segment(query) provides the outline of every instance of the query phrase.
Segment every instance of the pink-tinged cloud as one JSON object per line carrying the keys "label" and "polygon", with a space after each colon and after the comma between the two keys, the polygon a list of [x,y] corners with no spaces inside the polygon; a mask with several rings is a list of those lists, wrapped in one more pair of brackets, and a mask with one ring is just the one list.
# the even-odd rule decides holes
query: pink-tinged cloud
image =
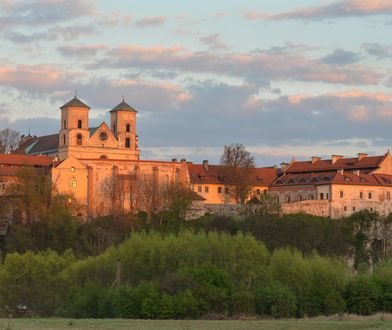
{"label": "pink-tinged cloud", "polygon": [[239,77],[252,81],[262,78],[266,80],[327,82],[325,83],[356,85],[374,85],[379,83],[382,75],[376,71],[359,64],[351,64],[339,66],[326,63],[321,60],[308,58],[301,54],[281,53],[283,52],[271,53],[260,52],[256,53],[217,53],[205,51],[201,52],[194,52],[179,46],[167,48],[159,46],[153,47],[144,47],[132,45],[123,45],[107,51],[106,59],[91,65],[92,68],[130,68],[153,69],[167,69],[185,72],[208,73]]}
{"label": "pink-tinged cloud", "polygon": [[68,73],[63,71],[59,65],[19,65],[15,66],[4,66],[0,67],[0,86],[11,87],[22,92],[32,95],[46,94],[63,90],[68,88],[74,83],[76,78],[81,78],[83,75],[79,73]]}
{"label": "pink-tinged cloud", "polygon": [[290,112],[306,113],[313,115],[339,115],[345,117],[348,121],[359,122],[382,120],[387,117],[392,117],[392,104],[390,95],[383,93],[375,93],[358,90],[348,90],[334,93],[328,93],[320,95],[300,94],[280,97],[273,100],[253,99],[251,100],[255,107],[263,107],[277,109],[287,108]]}
{"label": "pink-tinged cloud", "polygon": [[83,17],[97,15],[97,12],[95,2],[91,0],[85,0],[81,1],[77,0],[36,0],[32,1],[26,0],[1,0],[0,5],[0,26],[6,27],[26,25],[39,26],[56,23],[57,24],[62,22],[69,21]]}
{"label": "pink-tinged cloud", "polygon": [[392,15],[392,0],[345,0],[316,6],[300,8],[290,11],[274,14],[262,12],[249,12],[245,14],[245,18],[252,20],[271,20],[294,19],[314,19],[316,20],[330,18],[350,17],[372,15]]}
{"label": "pink-tinged cloud", "polygon": [[156,16],[152,17],[146,17],[142,19],[135,22],[135,25],[142,27],[153,26],[161,26],[165,24],[167,20],[167,17],[163,16]]}

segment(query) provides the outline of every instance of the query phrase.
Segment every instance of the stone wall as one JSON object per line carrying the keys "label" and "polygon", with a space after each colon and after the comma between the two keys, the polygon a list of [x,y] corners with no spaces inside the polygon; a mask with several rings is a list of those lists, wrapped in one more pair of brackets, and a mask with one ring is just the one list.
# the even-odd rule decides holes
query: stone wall
{"label": "stone wall", "polygon": [[306,200],[306,201],[287,203],[281,204],[282,212],[283,214],[304,213],[311,214],[317,216],[330,216],[330,205],[328,200]]}

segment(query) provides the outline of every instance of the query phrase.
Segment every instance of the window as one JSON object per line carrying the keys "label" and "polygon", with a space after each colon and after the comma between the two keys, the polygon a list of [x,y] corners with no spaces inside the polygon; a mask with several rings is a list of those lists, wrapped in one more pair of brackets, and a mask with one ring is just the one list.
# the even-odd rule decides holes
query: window
{"label": "window", "polygon": [[225,190],[225,194],[228,194],[229,192],[229,188],[226,187]]}
{"label": "window", "polygon": [[82,145],[82,139],[83,139],[81,134],[78,134],[77,137],[77,145]]}
{"label": "window", "polygon": [[343,210],[344,208],[344,211],[347,211],[347,206],[344,206]]}
{"label": "window", "polygon": [[370,212],[373,212],[373,207],[370,207]]}
{"label": "window", "polygon": [[353,212],[357,211],[356,210],[356,208],[354,207],[352,207]]}
{"label": "window", "polygon": [[222,187],[218,187],[217,191],[220,195],[222,192]]}
{"label": "window", "polygon": [[78,129],[81,129],[82,127],[82,120],[78,120]]}
{"label": "window", "polygon": [[101,155],[100,158],[101,160],[105,160],[109,158],[105,155]]}
{"label": "window", "polygon": [[344,197],[344,193],[341,189],[340,194],[340,198],[343,198]]}
{"label": "window", "polygon": [[257,195],[260,195],[261,193],[260,189],[257,189],[256,191]]}
{"label": "window", "polygon": [[126,148],[130,148],[130,139],[128,138],[126,138],[125,145]]}
{"label": "window", "polygon": [[71,167],[71,172],[75,172],[75,167]]}
{"label": "window", "polygon": [[389,201],[391,199],[391,195],[390,192],[388,192],[386,193],[386,197]]}
{"label": "window", "polygon": [[265,189],[263,191],[265,196],[266,194],[267,196],[267,189]]}
{"label": "window", "polygon": [[326,193],[326,199],[329,200],[329,193]]}
{"label": "window", "polygon": [[76,180],[72,180],[71,185],[72,188],[77,188],[77,181]]}
{"label": "window", "polygon": [[209,186],[205,186],[205,193],[209,193]]}
{"label": "window", "polygon": [[302,195],[299,196],[299,201],[302,201]]}
{"label": "window", "polygon": [[324,198],[324,193],[320,193],[320,200],[323,200]]}
{"label": "window", "polygon": [[372,192],[369,192],[368,195],[368,199],[372,199]]}
{"label": "window", "polygon": [[290,196],[286,196],[286,202],[289,203],[291,202],[291,197]]}
{"label": "window", "polygon": [[360,192],[360,199],[363,199],[364,195],[363,192]]}
{"label": "window", "polygon": [[130,124],[126,124],[126,132],[129,133],[130,131]]}
{"label": "window", "polygon": [[116,133],[116,124],[113,124],[113,132]]}
{"label": "window", "polygon": [[198,192],[200,192],[201,194],[202,190],[202,186],[198,186]]}
{"label": "window", "polygon": [[66,129],[67,128],[66,121],[65,119],[63,122],[63,128]]}
{"label": "window", "polygon": [[314,198],[313,194],[310,194],[309,197],[310,200],[313,200]]}
{"label": "window", "polygon": [[104,141],[107,139],[107,135],[106,132],[101,132],[100,134],[100,138],[103,142]]}
{"label": "window", "polygon": [[66,143],[66,135],[63,135],[63,145],[67,144]]}

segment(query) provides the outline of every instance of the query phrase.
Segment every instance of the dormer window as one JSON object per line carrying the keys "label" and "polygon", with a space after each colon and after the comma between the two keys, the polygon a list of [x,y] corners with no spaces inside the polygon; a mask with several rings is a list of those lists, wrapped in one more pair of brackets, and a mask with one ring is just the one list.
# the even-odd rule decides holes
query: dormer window
{"label": "dormer window", "polygon": [[126,124],[126,132],[129,133],[130,131],[130,124]]}
{"label": "dormer window", "polygon": [[81,129],[82,127],[82,120],[78,120],[78,129]]}

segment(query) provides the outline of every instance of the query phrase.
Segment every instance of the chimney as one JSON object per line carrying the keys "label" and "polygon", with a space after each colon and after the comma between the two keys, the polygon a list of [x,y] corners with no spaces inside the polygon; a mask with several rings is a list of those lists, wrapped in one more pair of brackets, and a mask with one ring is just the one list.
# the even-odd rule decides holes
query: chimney
{"label": "chimney", "polygon": [[177,158],[172,158],[172,162],[177,162]]}
{"label": "chimney", "polygon": [[335,164],[338,160],[343,159],[343,156],[339,155],[333,155],[331,156],[332,160],[332,164]]}
{"label": "chimney", "polygon": [[287,168],[289,164],[285,162],[283,162],[280,164],[282,172],[286,172],[285,171]]}
{"label": "chimney", "polygon": [[185,157],[184,159],[181,159],[181,163],[185,163],[186,161]]}
{"label": "chimney", "polygon": [[316,163],[316,162],[321,160],[321,158],[320,157],[312,156],[311,159],[312,164]]}
{"label": "chimney", "polygon": [[354,170],[353,173],[354,175],[359,176],[360,174],[360,170]]}
{"label": "chimney", "polygon": [[357,154],[358,156],[358,161],[359,161],[368,156],[368,154],[366,153],[359,153]]}
{"label": "chimney", "polygon": [[208,171],[208,160],[203,160],[203,168],[204,168],[207,173]]}
{"label": "chimney", "polygon": [[344,173],[344,169],[339,169],[337,170],[338,174],[343,175]]}

